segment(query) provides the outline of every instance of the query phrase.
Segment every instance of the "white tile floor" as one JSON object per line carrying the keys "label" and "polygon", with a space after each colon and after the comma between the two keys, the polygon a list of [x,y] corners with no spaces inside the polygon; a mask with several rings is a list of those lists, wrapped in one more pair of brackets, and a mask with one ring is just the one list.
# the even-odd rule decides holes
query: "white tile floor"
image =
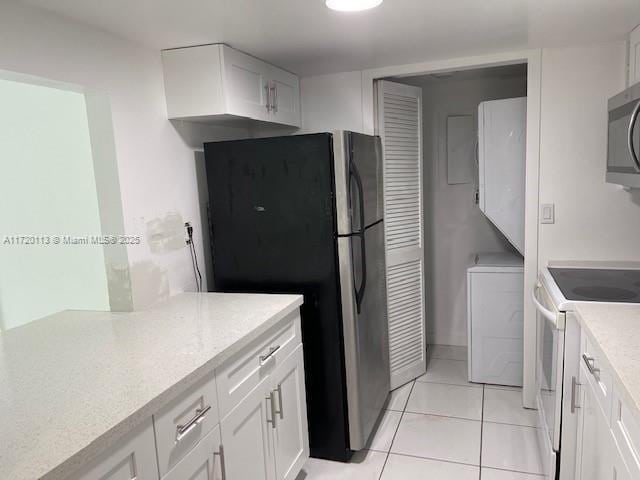
{"label": "white tile floor", "polygon": [[429,364],[425,375],[393,392],[387,408],[367,449],[357,453],[350,464],[310,459],[296,480],[412,480],[417,479],[470,480],[542,480],[541,467],[536,446],[535,412],[521,408],[520,390],[467,383],[466,348],[436,345],[429,347]]}

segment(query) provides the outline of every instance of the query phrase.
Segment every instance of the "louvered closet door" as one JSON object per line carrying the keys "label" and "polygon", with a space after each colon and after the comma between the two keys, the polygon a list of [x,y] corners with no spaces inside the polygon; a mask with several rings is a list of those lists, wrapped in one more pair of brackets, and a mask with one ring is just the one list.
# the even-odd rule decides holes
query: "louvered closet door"
{"label": "louvered closet door", "polygon": [[378,130],[382,140],[384,155],[384,200],[388,303],[391,385],[393,389],[425,373],[426,369],[425,319],[424,308],[424,265],[422,185],[422,93],[420,88],[380,80],[377,84],[378,96]]}

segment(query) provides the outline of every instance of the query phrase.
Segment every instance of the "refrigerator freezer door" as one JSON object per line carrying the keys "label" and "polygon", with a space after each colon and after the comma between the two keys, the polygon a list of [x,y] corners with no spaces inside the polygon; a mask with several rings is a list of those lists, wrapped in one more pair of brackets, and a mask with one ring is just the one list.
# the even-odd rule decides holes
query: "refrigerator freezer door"
{"label": "refrigerator freezer door", "polygon": [[334,132],[334,151],[338,234],[345,235],[358,232],[364,227],[372,225],[383,218],[382,150],[380,138],[372,136],[350,132]]}
{"label": "refrigerator freezer door", "polygon": [[[364,448],[383,409],[390,389],[385,270],[384,241],[384,228],[381,222],[365,230],[366,251],[365,258],[366,272],[363,272],[361,259],[362,253],[359,237],[343,237],[338,240],[339,267],[340,271],[345,355],[350,443],[352,451]],[[358,315],[353,292],[354,284],[358,285],[362,281],[363,273],[366,273],[367,290]]]}

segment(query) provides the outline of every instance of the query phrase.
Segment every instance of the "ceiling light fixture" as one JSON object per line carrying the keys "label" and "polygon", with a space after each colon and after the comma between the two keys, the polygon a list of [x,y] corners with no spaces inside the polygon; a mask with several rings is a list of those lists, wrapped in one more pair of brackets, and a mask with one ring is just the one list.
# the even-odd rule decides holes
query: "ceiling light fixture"
{"label": "ceiling light fixture", "polygon": [[383,0],[325,0],[326,6],[333,10],[345,12],[350,12],[361,11],[371,9],[380,5]]}

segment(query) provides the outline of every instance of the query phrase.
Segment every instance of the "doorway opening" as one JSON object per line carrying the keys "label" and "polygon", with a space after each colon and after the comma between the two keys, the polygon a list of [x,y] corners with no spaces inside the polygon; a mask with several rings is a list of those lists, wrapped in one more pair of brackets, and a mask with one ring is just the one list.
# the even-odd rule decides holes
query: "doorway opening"
{"label": "doorway opening", "polygon": [[[399,303],[406,304],[403,294],[389,287],[389,319],[393,386],[419,372],[418,362],[393,372],[394,345],[400,345],[396,358],[404,359],[404,336],[415,335],[422,321],[421,341],[436,363],[447,363],[446,368],[460,373],[460,381],[522,386],[524,357],[524,268],[526,152],[528,72],[526,63],[514,64],[400,77],[389,76],[377,81],[377,124],[385,149],[385,180],[387,245],[397,243],[400,231],[411,241],[409,224],[420,229],[414,255],[421,256],[422,296],[422,318],[407,316],[405,307],[392,310],[395,294]],[[409,251],[387,251],[388,268],[402,269]],[[407,284],[416,272],[406,268],[407,279],[387,275],[398,284]]]}

